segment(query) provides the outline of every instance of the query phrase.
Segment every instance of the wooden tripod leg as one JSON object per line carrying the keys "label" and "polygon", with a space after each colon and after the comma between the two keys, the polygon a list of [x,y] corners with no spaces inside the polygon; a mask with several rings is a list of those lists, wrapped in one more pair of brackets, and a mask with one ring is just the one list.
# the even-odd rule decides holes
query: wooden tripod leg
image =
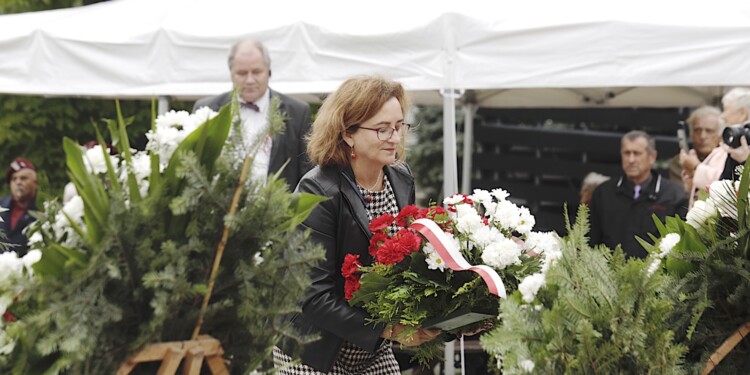
{"label": "wooden tripod leg", "polygon": [[205,354],[204,350],[199,347],[195,347],[188,350],[183,363],[183,375],[200,375],[200,371],[204,360]]}
{"label": "wooden tripod leg", "polygon": [[707,375],[728,355],[730,351],[734,349],[740,341],[750,334],[750,322],[748,322],[738,328],[735,333],[725,340],[720,347],[713,352],[709,358],[701,374],[702,375]]}
{"label": "wooden tripod leg", "polygon": [[185,350],[173,347],[168,349],[164,357],[162,364],[158,370],[157,375],[174,375],[176,372],[185,354]]}
{"label": "wooden tripod leg", "polygon": [[229,373],[223,358],[219,355],[207,357],[207,363],[213,375],[229,375]]}

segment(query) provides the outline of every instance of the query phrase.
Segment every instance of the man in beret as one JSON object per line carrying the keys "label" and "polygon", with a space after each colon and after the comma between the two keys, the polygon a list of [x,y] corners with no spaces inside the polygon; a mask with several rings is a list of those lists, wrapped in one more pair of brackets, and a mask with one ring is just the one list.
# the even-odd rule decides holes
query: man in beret
{"label": "man in beret", "polygon": [[30,213],[36,210],[35,204],[37,188],[37,181],[36,168],[29,160],[18,157],[11,162],[6,173],[6,181],[10,187],[11,195],[4,197],[0,200],[0,207],[7,209],[0,213],[0,231],[7,237],[1,241],[14,245],[11,249],[21,256],[26,254],[28,247],[28,239],[22,230],[36,220]]}

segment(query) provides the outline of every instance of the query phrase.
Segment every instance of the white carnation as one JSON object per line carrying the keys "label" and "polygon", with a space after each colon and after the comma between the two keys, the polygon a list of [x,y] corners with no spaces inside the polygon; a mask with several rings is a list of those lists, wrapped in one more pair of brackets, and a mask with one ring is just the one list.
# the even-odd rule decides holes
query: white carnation
{"label": "white carnation", "polygon": [[522,234],[528,234],[532,229],[535,224],[535,218],[526,207],[519,207],[519,220],[518,224],[515,229],[517,231]]}
{"label": "white carnation", "polygon": [[518,288],[522,295],[525,302],[530,303],[535,299],[537,293],[541,287],[545,286],[546,282],[545,275],[541,273],[537,273],[529,276],[523,279]]}
{"label": "white carnation", "polygon": [[107,172],[107,165],[104,153],[106,152],[107,156],[114,167],[116,167],[118,163],[117,157],[109,155],[109,151],[103,151],[102,146],[98,144],[90,148],[84,153],[83,158],[84,164],[88,172],[94,174],[102,174]]}
{"label": "white carnation", "polygon": [[511,239],[503,238],[501,240],[491,244],[485,248],[481,256],[483,263],[494,268],[501,270],[512,264],[520,264],[520,256],[522,252],[521,247]]}
{"label": "white carnation", "polygon": [[509,195],[509,194],[506,190],[499,188],[497,188],[492,190],[492,195],[495,197],[497,201],[502,201],[506,200]]}
{"label": "white carnation", "polygon": [[492,196],[488,191],[479,189],[475,189],[472,195],[468,196],[473,202],[478,203],[484,204],[488,202],[492,202]]}
{"label": "white carnation", "polygon": [[499,225],[503,228],[513,230],[519,225],[520,221],[520,212],[518,207],[512,202],[505,200],[498,203],[494,213],[491,216],[491,220]]}
{"label": "white carnation", "polygon": [[465,205],[463,204],[455,206],[456,210],[455,215],[456,227],[459,232],[465,234],[470,234],[475,232],[484,226],[484,222],[472,205]]}
{"label": "white carnation", "polygon": [[69,200],[62,208],[62,209],[74,222],[79,223],[83,223],[82,219],[84,215],[84,203],[82,198],[78,194]]}
{"label": "white carnation", "polygon": [[443,203],[443,204],[448,206],[457,204],[464,201],[464,196],[460,194],[455,194],[455,195],[448,197],[444,198]]}
{"label": "white carnation", "polygon": [[161,115],[156,119],[155,124],[158,130],[169,128],[173,128],[181,130],[186,123],[190,122],[190,113],[184,110],[180,111],[170,110],[170,111]]}
{"label": "white carnation", "polygon": [[483,226],[479,228],[474,230],[469,236],[470,241],[475,245],[480,248],[484,248],[495,242],[499,241],[505,237],[498,229],[490,226],[483,225]]}

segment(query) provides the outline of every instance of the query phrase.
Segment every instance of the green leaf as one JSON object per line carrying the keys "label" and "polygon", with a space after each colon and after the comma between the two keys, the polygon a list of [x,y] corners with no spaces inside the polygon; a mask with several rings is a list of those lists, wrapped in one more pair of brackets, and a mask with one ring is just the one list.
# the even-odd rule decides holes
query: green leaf
{"label": "green leaf", "polygon": [[84,266],[88,261],[88,256],[76,250],[68,248],[56,243],[50,243],[42,253],[42,258],[36,263],[32,267],[37,275],[43,278],[46,276],[61,279],[68,273],[67,269],[72,266]]}
{"label": "green leaf", "polygon": [[87,226],[87,234],[86,239],[92,244],[98,243],[101,239],[107,227],[110,206],[109,197],[101,181],[95,176],[89,173],[86,169],[83,160],[83,155],[80,146],[69,138],[65,137],[63,141],[63,147],[65,151],[67,164],[69,171],[69,175],[84,203],[85,222]]}
{"label": "green leaf", "polygon": [[[118,124],[118,131],[120,143],[121,148],[120,149],[126,164],[130,169],[127,174],[127,183],[130,199],[134,204],[140,202],[142,198],[140,194],[136,178],[132,171],[132,158],[128,136],[126,130],[126,123],[123,118],[119,102],[119,100],[116,100],[116,109]],[[114,179],[112,184],[118,180]]]}
{"label": "green leaf", "polygon": [[358,291],[354,293],[353,298],[348,302],[354,306],[367,303],[376,300],[379,293],[387,288],[392,279],[381,274],[373,273],[367,273],[360,278],[361,287]]}

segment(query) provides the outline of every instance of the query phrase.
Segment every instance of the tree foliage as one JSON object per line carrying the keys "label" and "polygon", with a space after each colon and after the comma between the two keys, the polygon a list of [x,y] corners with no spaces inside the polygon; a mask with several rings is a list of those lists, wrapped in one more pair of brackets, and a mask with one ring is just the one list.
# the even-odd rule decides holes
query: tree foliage
{"label": "tree foliage", "polygon": [[[67,181],[64,152],[62,146],[63,136],[82,144],[96,139],[95,127],[105,129],[103,119],[116,119],[115,101],[110,99],[52,98],[12,95],[0,95],[0,166],[3,171],[6,165],[17,156],[24,156],[37,166],[41,189],[49,195],[58,196],[62,195],[62,189]],[[152,104],[151,100],[129,100],[121,102],[123,111],[132,115],[129,121],[133,124],[127,127],[127,132],[132,141],[132,147],[142,150],[146,142],[145,133],[150,128]],[[171,105],[174,109],[191,108],[192,103],[176,102]],[[3,183],[0,187],[0,193],[7,193],[8,185]]]}
{"label": "tree foliage", "polygon": [[547,273],[547,286],[537,294],[537,300],[530,304],[523,303],[516,295],[501,304],[500,314],[501,326],[481,338],[483,347],[496,357],[504,374],[538,373],[543,374],[672,374],[683,373],[679,363],[687,348],[676,343],[672,331],[666,328],[670,313],[678,301],[675,279],[659,272],[649,277],[646,264],[641,260],[627,260],[619,247],[613,252],[602,246],[591,248],[585,235],[588,231],[588,212],[586,206],[581,206],[573,229],[568,223],[569,235],[564,239],[563,256]]}

